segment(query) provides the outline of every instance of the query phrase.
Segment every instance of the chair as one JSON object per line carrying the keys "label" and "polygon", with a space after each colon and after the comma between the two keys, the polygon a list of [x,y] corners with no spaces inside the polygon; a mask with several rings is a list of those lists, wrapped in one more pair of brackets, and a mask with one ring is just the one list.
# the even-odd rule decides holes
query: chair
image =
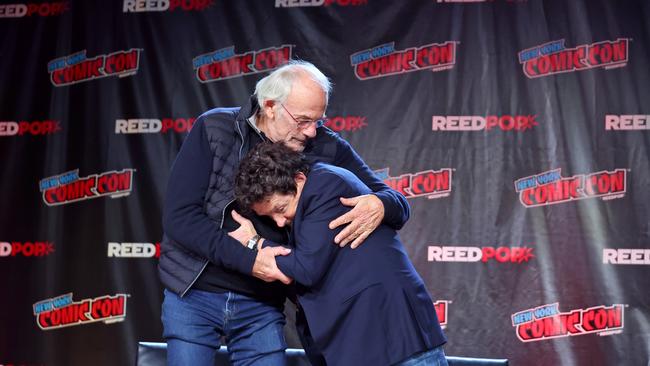
{"label": "chair", "polygon": [[[136,366],[166,366],[166,343],[156,342],[138,342],[138,352],[136,362]],[[450,366],[508,366],[508,359],[497,359],[475,358],[447,356],[447,360]],[[289,366],[311,366],[303,349],[290,349],[285,350]],[[215,365],[218,366],[229,366],[230,364],[226,347],[223,346],[218,350]]]}

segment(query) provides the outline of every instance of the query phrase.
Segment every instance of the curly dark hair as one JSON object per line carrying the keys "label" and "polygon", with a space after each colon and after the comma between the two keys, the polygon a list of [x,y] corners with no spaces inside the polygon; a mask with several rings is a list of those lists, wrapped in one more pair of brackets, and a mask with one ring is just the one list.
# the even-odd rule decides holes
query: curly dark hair
{"label": "curly dark hair", "polygon": [[298,191],[294,178],[296,174],[300,172],[307,175],[310,169],[310,165],[304,155],[291,149],[283,143],[263,142],[252,148],[240,163],[236,176],[235,185],[235,197],[241,209],[246,213],[250,213],[252,205],[259,202],[275,193],[284,194],[294,194]]}

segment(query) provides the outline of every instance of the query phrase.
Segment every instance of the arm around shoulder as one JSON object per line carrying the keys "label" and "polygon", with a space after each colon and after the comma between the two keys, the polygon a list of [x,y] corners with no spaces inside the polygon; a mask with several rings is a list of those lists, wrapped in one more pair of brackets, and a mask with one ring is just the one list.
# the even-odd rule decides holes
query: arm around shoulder
{"label": "arm around shoulder", "polygon": [[384,217],[383,222],[388,225],[397,230],[401,229],[408,220],[410,216],[410,207],[405,197],[398,192],[392,189],[381,180],[377,176],[365,163],[348,142],[337,136],[337,152],[335,164],[352,172],[365,184],[370,188],[375,196],[380,199],[384,207]]}

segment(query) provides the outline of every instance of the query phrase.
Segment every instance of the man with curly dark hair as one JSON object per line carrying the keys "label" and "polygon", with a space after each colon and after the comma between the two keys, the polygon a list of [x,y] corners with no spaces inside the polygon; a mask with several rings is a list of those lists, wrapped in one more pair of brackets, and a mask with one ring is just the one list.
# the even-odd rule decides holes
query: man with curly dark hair
{"label": "man with curly dark hair", "polygon": [[[271,217],[279,227],[291,227],[288,246],[293,250],[289,255],[276,258],[278,268],[296,282],[300,307],[304,312],[311,334],[302,334],[303,343],[316,345],[307,352],[319,349],[328,365],[447,365],[442,346],[446,341],[438,321],[432,301],[421,278],[411,263],[395,229],[382,224],[366,239],[367,244],[353,250],[332,245],[340,229],[329,229],[328,222],[350,210],[338,200],[342,196],[366,194],[370,190],[355,175],[345,169],[322,163],[310,164],[302,155],[281,143],[271,144],[264,143],[257,146],[241,161],[236,178],[235,196],[240,207],[254,211],[257,215]],[[253,224],[249,221],[244,224],[254,232]],[[266,244],[263,239],[259,244],[263,248]]]}

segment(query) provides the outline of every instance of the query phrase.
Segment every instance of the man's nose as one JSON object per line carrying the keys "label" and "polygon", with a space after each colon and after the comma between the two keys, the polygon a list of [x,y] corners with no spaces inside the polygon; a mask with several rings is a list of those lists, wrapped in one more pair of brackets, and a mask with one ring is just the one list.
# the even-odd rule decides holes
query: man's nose
{"label": "man's nose", "polygon": [[287,220],[283,217],[276,217],[275,220],[278,227],[284,227],[286,224]]}
{"label": "man's nose", "polygon": [[310,123],[307,128],[304,129],[303,132],[308,138],[312,138],[316,136],[317,132],[317,128],[315,123]]}

